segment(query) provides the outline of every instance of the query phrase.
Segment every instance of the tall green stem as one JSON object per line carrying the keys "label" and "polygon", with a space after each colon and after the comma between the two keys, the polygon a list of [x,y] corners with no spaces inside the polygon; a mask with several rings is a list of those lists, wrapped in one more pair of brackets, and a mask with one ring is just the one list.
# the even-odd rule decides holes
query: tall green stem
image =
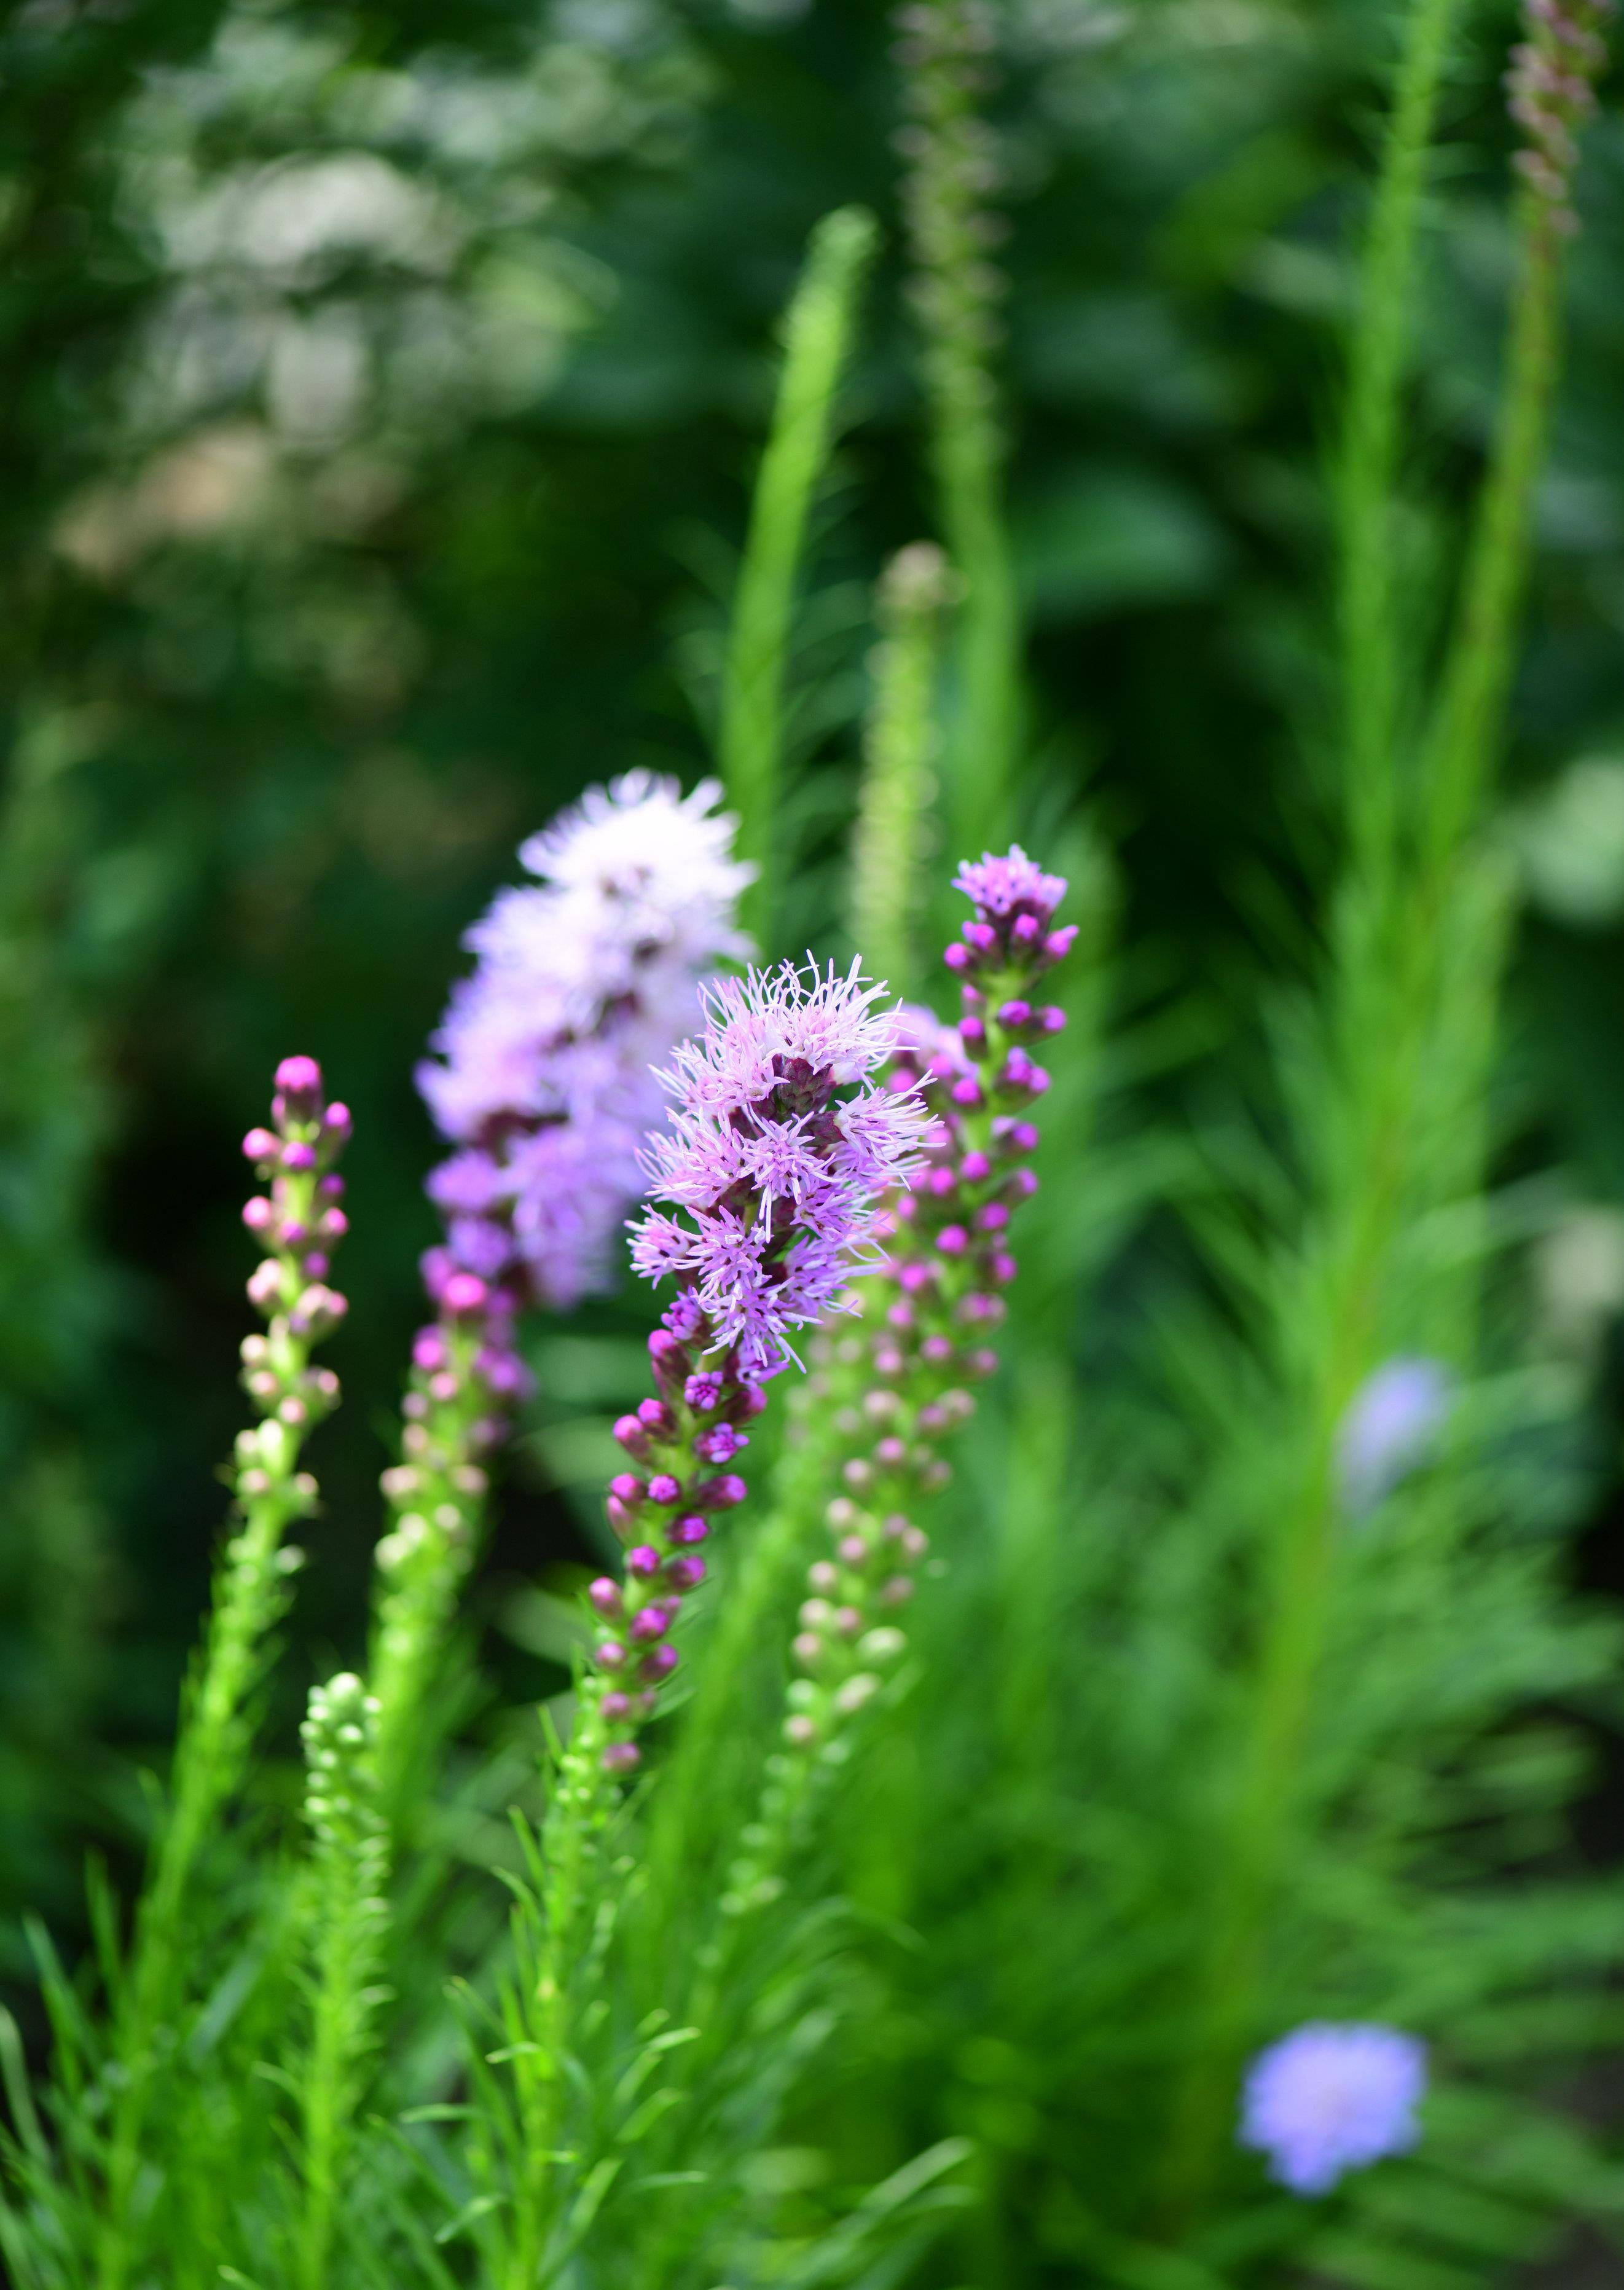
{"label": "tall green stem", "polygon": [[[1169,2225],[1182,2226],[1204,2204],[1228,2132],[1238,2062],[1252,2031],[1268,1926],[1299,1811],[1302,1771],[1326,1629],[1339,1507],[1334,1469],[1337,1433],[1352,1395],[1378,1358],[1400,1249],[1427,1195],[1424,1135],[1439,1095],[1433,1080],[1456,920],[1480,901],[1465,861],[1501,725],[1515,657],[1515,620],[1526,571],[1530,503],[1544,443],[1557,356],[1560,236],[1548,202],[1525,192],[1519,206],[1518,257],[1500,416],[1433,720],[1422,745],[1414,836],[1397,845],[1395,815],[1372,807],[1370,785],[1391,785],[1399,669],[1388,577],[1376,563],[1393,460],[1403,342],[1387,309],[1365,314],[1379,340],[1361,343],[1354,371],[1367,404],[1349,415],[1349,451],[1366,457],[1344,497],[1344,671],[1375,676],[1373,691],[1348,697],[1350,871],[1343,894],[1330,1027],[1325,1154],[1297,1269],[1281,1284],[1280,1360],[1300,1362],[1293,1397],[1307,1428],[1301,1465],[1268,1547],[1258,1648],[1235,1786],[1226,1811],[1198,1997],[1200,2037],[1176,2101],[1164,2186]],[[1410,122],[1390,140],[1387,163],[1412,184],[1428,59],[1434,89],[1446,28],[1436,0],[1426,0],[1412,20],[1412,48],[1400,79]],[[1417,203],[1401,186],[1377,211],[1388,243],[1366,267],[1367,284],[1409,274],[1413,258],[1394,252],[1399,220],[1413,231]],[[1481,934],[1482,962],[1496,965],[1499,933]],[[1322,1330],[1305,1355],[1296,1328]]]}
{"label": "tall green stem", "polygon": [[812,234],[804,272],[786,317],[784,360],[772,428],[758,475],[729,631],[717,741],[718,761],[729,803],[740,816],[737,853],[758,869],[743,907],[747,924],[765,950],[773,950],[782,859],[779,821],[786,738],[785,681],[796,583],[812,503],[828,461],[836,396],[851,344],[859,293],[877,239],[875,220],[862,210],[846,207],[826,217]]}
{"label": "tall green stem", "polygon": [[921,326],[932,457],[945,540],[964,587],[956,653],[956,705],[948,747],[947,822],[956,849],[972,855],[1000,840],[1007,823],[1020,741],[1020,614],[1004,514],[1005,438],[993,369],[1003,278],[988,252],[998,228],[984,202],[996,173],[990,136],[978,112],[991,41],[989,20],[977,0],[919,0],[900,12],[898,52],[910,119],[907,146],[912,163],[904,191],[915,265],[914,299]]}
{"label": "tall green stem", "polygon": [[1403,398],[1413,332],[1420,221],[1440,87],[1463,0],[1418,0],[1400,60],[1364,249],[1356,324],[1352,340],[1337,480],[1340,516],[1339,620],[1344,779],[1353,836],[1362,841],[1389,839],[1396,825],[1396,741],[1399,726],[1401,636],[1395,615],[1394,520],[1401,447]]}
{"label": "tall green stem", "polygon": [[851,935],[870,975],[885,980],[897,995],[917,996],[923,970],[917,938],[922,916],[921,877],[932,788],[932,769],[936,746],[936,689],[940,617],[951,576],[940,549],[917,542],[898,553],[882,580],[877,601],[882,638],[873,656],[874,693],[865,742],[865,768],[852,849]]}
{"label": "tall green stem", "polygon": [[305,1811],[313,1837],[308,1909],[313,1974],[311,2026],[300,2078],[303,2206],[296,2263],[300,2290],[325,2290],[332,2277],[332,2250],[363,2070],[379,1997],[375,1984],[387,1910],[388,1832],[378,1806],[374,1703],[358,1677],[346,1672],[312,1691],[304,1734],[308,1776]]}

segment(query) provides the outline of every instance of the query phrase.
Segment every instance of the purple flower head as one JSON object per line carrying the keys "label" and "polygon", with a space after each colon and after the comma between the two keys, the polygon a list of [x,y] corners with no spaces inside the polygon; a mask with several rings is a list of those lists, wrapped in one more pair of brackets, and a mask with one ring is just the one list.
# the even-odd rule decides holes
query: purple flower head
{"label": "purple flower head", "polygon": [[1067,887],[1064,878],[1044,873],[1016,844],[1004,855],[984,854],[980,861],[962,862],[953,885],[971,899],[981,919],[1002,923],[1023,913],[1046,925],[1059,905]]}
{"label": "purple flower head", "polygon": [[1338,1436],[1338,1468],[1343,1502],[1348,1512],[1360,1516],[1374,1509],[1427,1459],[1448,1413],[1452,1390],[1449,1372],[1442,1362],[1422,1357],[1397,1357],[1378,1366],[1356,1390],[1348,1406]]}
{"label": "purple flower head", "polygon": [[1239,2141],[1268,2156],[1271,2176],[1294,2193],[1309,2198],[1329,2192],[1347,2172],[1413,2148],[1420,2134],[1415,2113],[1427,2086],[1427,2052],[1419,2038],[1378,2024],[1309,2022],[1268,2047],[1252,2062],[1244,2083]]}
{"label": "purple flower head", "polygon": [[652,1191],[665,1205],[647,1212],[634,1226],[633,1262],[651,1280],[674,1274],[708,1325],[712,1345],[739,1350],[741,1373],[755,1379],[773,1373],[795,1357],[789,1337],[834,1308],[853,1272],[868,1264],[878,1197],[906,1181],[929,1122],[915,1094],[891,1091],[876,1078],[899,1038],[895,1015],[874,1007],[884,989],[862,980],[857,964],[844,975],[788,965],[705,989],[705,1023],[698,1037],[680,1045],[663,1080],[676,1107],[668,1132],[650,1139],[644,1161]]}
{"label": "purple flower head", "polygon": [[652,1070],[699,1018],[698,984],[715,963],[747,952],[732,909],[752,870],[730,858],[733,821],[716,809],[720,790],[710,781],[684,797],[674,781],[636,772],[588,796],[523,847],[521,857],[540,883],[501,892],[466,939],[478,966],[457,986],[417,1081],[438,1127],[461,1149],[430,1177],[429,1193],[446,1218],[450,1256],[483,1277],[505,1278],[516,1294],[563,1308],[611,1283],[614,1244],[628,1208],[645,1189],[639,1153],[646,1131],[661,1118],[664,1101]]}

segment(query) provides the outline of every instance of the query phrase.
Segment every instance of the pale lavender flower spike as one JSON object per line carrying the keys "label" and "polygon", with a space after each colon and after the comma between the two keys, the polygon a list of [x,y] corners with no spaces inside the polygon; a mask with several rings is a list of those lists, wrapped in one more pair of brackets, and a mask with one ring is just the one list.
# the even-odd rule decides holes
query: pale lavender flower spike
{"label": "pale lavender flower spike", "polygon": [[633,1266],[652,1280],[673,1274],[706,1317],[714,1343],[737,1351],[742,1374],[759,1381],[795,1358],[791,1337],[834,1309],[852,1274],[876,1261],[871,1245],[879,1197],[906,1181],[930,1124],[918,1100],[875,1078],[900,1038],[898,1013],[874,1007],[884,989],[862,981],[856,963],[846,975],[791,965],[705,988],[705,1023],[700,1037],[679,1046],[663,1079],[676,1108],[666,1133],[651,1138],[644,1160],[650,1190],[662,1204],[634,1224]]}
{"label": "pale lavender flower spike", "polygon": [[1447,1416],[1452,1397],[1452,1378],[1444,1362],[1424,1357],[1397,1357],[1377,1366],[1356,1392],[1344,1415],[1338,1439],[1338,1466],[1344,1507],[1356,1515],[1371,1511],[1427,1459]]}
{"label": "pale lavender flower spike", "polygon": [[532,1300],[560,1309],[608,1285],[623,1217],[645,1189],[639,1154],[645,1132],[663,1117],[663,1094],[652,1071],[699,1018],[699,983],[718,963],[749,952],[734,918],[737,899],[754,871],[731,856],[734,820],[718,811],[719,787],[708,781],[684,797],[674,781],[636,771],[589,793],[520,850],[539,885],[503,891],[467,938],[479,965],[457,988],[417,1081],[442,1133],[462,1149],[432,1174],[428,1191],[446,1220],[446,1244],[424,1266],[434,1294],[455,1270],[476,1273],[515,1304]]}
{"label": "pale lavender flower spike", "polygon": [[1420,2134],[1416,2112],[1427,2087],[1427,2051],[1419,2038],[1380,2024],[1311,2022],[1299,2028],[1257,2055],[1245,2078],[1239,2141],[1268,2156],[1270,2175],[1298,2196],[1313,2197],[1329,2192],[1347,2173],[1415,2147]]}

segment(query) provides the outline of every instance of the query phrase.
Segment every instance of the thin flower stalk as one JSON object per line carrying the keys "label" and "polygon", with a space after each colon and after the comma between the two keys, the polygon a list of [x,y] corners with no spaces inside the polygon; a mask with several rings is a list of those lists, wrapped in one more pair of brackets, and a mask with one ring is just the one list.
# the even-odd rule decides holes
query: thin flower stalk
{"label": "thin flower stalk", "polygon": [[378,1705],[357,1676],[345,1672],[312,1689],[302,1734],[308,1774],[304,1810],[310,1839],[308,1908],[312,1957],[309,2038],[300,2072],[302,2206],[296,2261],[299,2290],[324,2290],[333,2278],[333,2246],[366,2062],[383,1993],[378,1982],[388,1914],[388,1830],[380,1808],[375,1729]]}
{"label": "thin flower stalk", "polygon": [[321,1070],[313,1058],[286,1058],[276,1069],[271,1126],[250,1130],[243,1147],[265,1189],[247,1202],[243,1219],[266,1252],[246,1286],[268,1326],[243,1341],[243,1381],[260,1420],[236,1439],[232,1474],[239,1523],[225,1546],[204,1645],[187,1690],[167,1813],[140,1905],[114,2038],[122,2078],[109,2133],[105,2210],[96,2259],[97,2290],[120,2290],[139,2258],[141,2230],[132,2206],[156,2089],[188,1974],[188,1899],[208,1838],[238,1784],[249,1749],[247,1704],[302,1554],[284,1541],[288,1527],[316,1510],[316,1483],[299,1464],[305,1438],[340,1398],[336,1375],[312,1364],[313,1349],[343,1320],[347,1300],[327,1284],[332,1253],[346,1229],[341,1180],[333,1165],[351,1131],[347,1107],[324,1102]]}
{"label": "thin flower stalk", "polygon": [[[1329,1089],[1310,1237],[1284,1277],[1276,1339],[1304,1437],[1294,1484],[1267,1526],[1260,1628],[1239,1760],[1213,1861],[1196,1997],[1197,2041],[1174,2091],[1163,2175],[1164,2232],[1178,2236],[1207,2201],[1228,2135],[1236,2078],[1256,2017],[1267,1936],[1297,1815],[1345,1503],[1340,1447],[1349,1411],[1390,1345],[1390,1304],[1418,1220],[1482,1182],[1470,1148],[1481,1148],[1482,1096],[1505,933],[1505,897],[1474,841],[1500,737],[1515,658],[1516,615],[1527,573],[1530,502],[1544,444],[1557,358],[1561,254],[1572,228],[1568,194],[1590,83],[1603,59],[1597,6],[1574,13],[1530,0],[1527,41],[1512,60],[1512,108],[1529,140],[1519,160],[1517,264],[1500,414],[1434,715],[1422,742],[1413,834],[1395,854],[1352,837],[1327,1047]],[[1348,928],[1366,909],[1379,913],[1380,931]]]}
{"label": "thin flower stalk", "polygon": [[831,1546],[811,1565],[791,1653],[799,1675],[789,1686],[784,1756],[773,1761],[748,1851],[735,1861],[720,1905],[732,1917],[775,1896],[812,1774],[844,1763],[852,1720],[879,1696],[906,1649],[903,1622],[929,1537],[913,1514],[951,1475],[941,1447],[975,1408],[971,1385],[995,1372],[998,1357],[988,1340],[1006,1316],[1004,1294],[1018,1269],[1008,1242],[1012,1216],[1037,1186],[1028,1161],[1039,1141],[1032,1113],[1050,1083],[1031,1051],[1062,1029],[1063,1012],[1039,997],[1040,981],[1069,952],[1076,929],[1052,922],[1066,886],[1015,848],[961,869],[955,885],[971,899],[975,913],[945,957],[961,989],[962,1017],[950,1028],[918,1013],[892,1064],[892,1086],[922,1095],[932,1122],[924,1162],[891,1206],[884,1265],[863,1284],[866,1333],[824,1339],[825,1363],[808,1397],[828,1411],[844,1451],[832,1457],[844,1485],[824,1510]]}
{"label": "thin flower stalk", "polygon": [[668,1126],[650,1139],[646,1165],[653,1202],[634,1226],[633,1264],[648,1279],[674,1279],[678,1293],[648,1341],[656,1392],[614,1427],[629,1467],[610,1482],[608,1520],[626,1549],[624,1576],[595,1580],[587,1597],[595,1630],[541,1838],[540,1933],[529,1951],[529,1983],[513,2051],[528,2175],[516,2200],[508,2280],[534,2281],[558,2227],[563,2191],[557,2168],[576,1965],[583,1946],[602,1838],[617,1805],[619,1782],[641,1762],[640,1736],[680,1658],[672,1636],[682,1605],[705,1578],[703,1549],[718,1517],[738,1508],[748,1491],[735,1466],[773,1378],[796,1361],[796,1335],[846,1306],[852,1277],[873,1261],[880,1202],[912,1173],[928,1123],[917,1091],[877,1078],[900,1037],[899,1017],[874,1006],[883,990],[860,976],[786,966],[707,988],[701,1033],[679,1047],[662,1078],[674,1105]]}
{"label": "thin flower stalk", "polygon": [[854,207],[837,210],[817,225],[785,322],[783,361],[772,427],[761,463],[731,617],[717,732],[717,762],[729,802],[739,815],[739,849],[756,875],[746,909],[753,933],[764,943],[779,908],[779,885],[772,875],[779,851],[786,726],[786,683],[798,576],[812,506],[828,467],[840,387],[850,353],[860,293],[878,240],[870,214]]}
{"label": "thin flower stalk", "polygon": [[1002,224],[987,203],[999,174],[992,134],[979,113],[994,41],[990,15],[980,0],[913,0],[897,12],[897,53],[908,118],[897,141],[908,168],[902,189],[914,266],[912,295],[923,337],[924,372],[944,538],[964,589],[957,642],[958,704],[948,747],[948,824],[959,848],[976,849],[1001,831],[1018,761],[1020,733],[1020,620],[1004,509],[1006,446],[992,363],[1001,335],[1002,274],[991,257]]}
{"label": "thin flower stalk", "polygon": [[852,940],[873,967],[906,995],[917,990],[923,877],[935,788],[933,772],[938,745],[936,693],[941,616],[951,592],[952,576],[942,552],[929,542],[916,542],[900,551],[884,571],[876,602],[882,637],[872,657],[874,695],[866,729],[864,775],[852,839],[850,925]]}
{"label": "thin flower stalk", "polygon": [[700,982],[748,949],[735,912],[752,870],[731,855],[735,826],[711,781],[683,797],[674,781],[637,771],[588,793],[520,849],[536,884],[502,892],[468,938],[479,963],[457,989],[417,1078],[437,1126],[457,1149],[431,1173],[428,1189],[444,1221],[444,1238],[422,1261],[434,1319],[415,1338],[397,1461],[381,1477],[390,1522],[378,1546],[370,1686],[378,1702],[378,1761],[383,1802],[396,1818],[442,1713],[429,1690],[481,1532],[491,1462],[528,1378],[515,1345],[516,1317],[528,1307],[561,1310],[612,1285],[625,1215],[644,1192],[643,1141],[665,1112],[655,1069],[697,1019]]}

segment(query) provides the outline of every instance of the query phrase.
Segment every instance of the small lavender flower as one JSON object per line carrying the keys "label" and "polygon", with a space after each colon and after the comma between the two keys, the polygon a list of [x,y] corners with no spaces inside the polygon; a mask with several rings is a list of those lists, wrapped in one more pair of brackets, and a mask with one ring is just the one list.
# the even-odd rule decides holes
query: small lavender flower
{"label": "small lavender flower", "polygon": [[1452,1391],[1449,1371],[1442,1362],[1423,1357],[1399,1357],[1379,1365],[1365,1380],[1348,1404],[1338,1436],[1338,1470],[1344,1507],[1356,1517],[1372,1511],[1428,1458],[1448,1413]]}
{"label": "small lavender flower", "polygon": [[1614,0],[1524,0],[1524,40],[1513,48],[1511,65],[1506,76],[1509,113],[1528,138],[1515,164],[1556,229],[1570,233],[1578,227],[1570,196],[1578,154],[1577,133],[1596,107],[1594,83],[1607,61],[1602,28],[1613,12]]}
{"label": "small lavender flower", "polygon": [[1427,2051],[1419,2038],[1380,2024],[1309,2022],[1260,2052],[1251,2066],[1244,2085],[1239,2142],[1267,2155],[1271,2176],[1295,2194],[1310,2198],[1329,2192],[1346,2173],[1414,2148],[1420,2134],[1416,2111],[1427,2088]]}
{"label": "small lavender flower", "polygon": [[736,1507],[748,1490],[733,1465],[767,1399],[762,1383],[793,1359],[792,1338],[836,1307],[870,1247],[878,1194],[907,1181],[928,1120],[916,1092],[881,1086],[875,1078],[898,1043],[898,1020],[874,1008],[881,989],[859,977],[786,966],[706,989],[702,1032],[679,1049],[662,1081],[676,1103],[670,1132],[650,1141],[646,1167],[659,1200],[634,1225],[633,1262],[651,1280],[674,1277],[680,1291],[649,1341],[658,1392],[613,1427],[631,1466],[610,1482],[607,1516],[627,1549],[625,1581],[604,1577],[591,1584],[588,1602],[602,1625],[580,1726],[604,1769],[625,1774],[639,1761],[634,1735],[678,1661],[669,1636],[682,1601],[706,1576],[700,1551],[715,1514]]}
{"label": "small lavender flower", "polygon": [[748,951],[733,919],[736,901],[753,871],[730,857],[734,821],[716,810],[720,790],[709,781],[683,797],[674,781],[637,771],[588,795],[520,850],[539,885],[503,891],[467,939],[479,965],[456,989],[417,1080],[439,1128],[460,1149],[432,1174],[428,1190],[447,1221],[445,1245],[425,1265],[432,1293],[457,1269],[500,1285],[509,1300],[564,1308],[608,1285],[612,1245],[627,1211],[644,1191],[640,1154],[644,1133],[661,1116],[661,1093],[651,1073],[698,1017],[697,987],[716,963]]}

